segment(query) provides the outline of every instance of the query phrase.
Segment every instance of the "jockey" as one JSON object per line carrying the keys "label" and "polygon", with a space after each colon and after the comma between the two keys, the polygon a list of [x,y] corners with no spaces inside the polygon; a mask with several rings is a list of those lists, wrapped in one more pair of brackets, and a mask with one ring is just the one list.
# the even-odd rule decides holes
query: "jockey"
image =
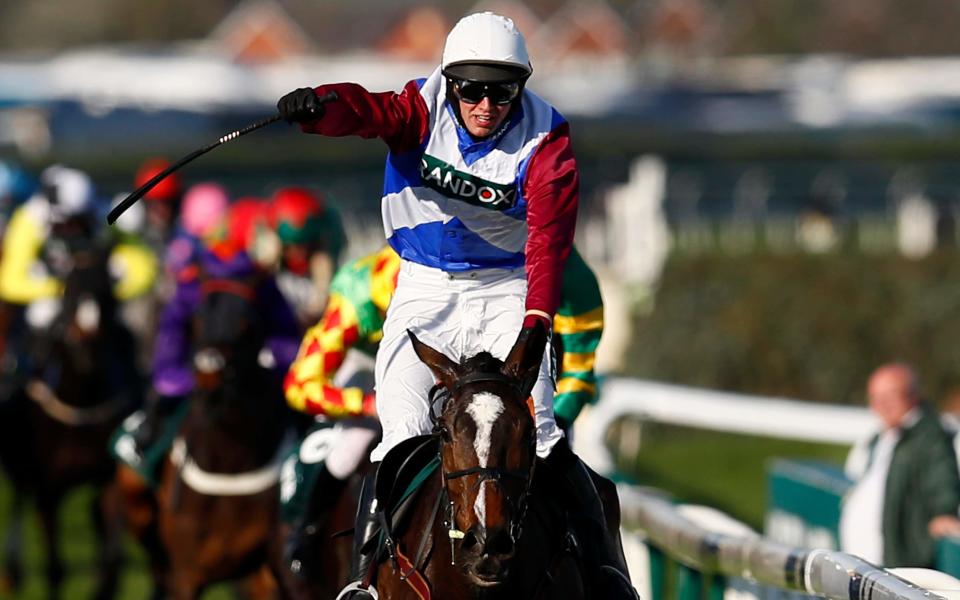
{"label": "jockey", "polygon": [[[33,195],[37,184],[34,177],[14,163],[0,161],[0,241],[2,241],[9,219],[16,208]],[[9,343],[20,335],[21,330],[20,313],[15,306],[0,302],[0,379],[7,379],[2,376],[12,371],[15,366],[15,357],[8,355],[7,348],[17,345]],[[0,401],[9,396],[10,386],[0,381]],[[0,245],[0,261],[2,261],[2,245]]]}
{"label": "jockey", "polygon": [[[356,367],[372,360],[381,337],[384,317],[397,280],[400,258],[388,245],[377,252],[348,263],[338,270],[331,283],[329,300],[320,321],[305,334],[297,356],[286,376],[284,390],[288,403],[296,410],[322,418],[338,419],[341,425],[338,443],[305,484],[308,489],[304,503],[293,506],[293,532],[286,544],[285,559],[296,574],[315,572],[308,563],[310,556],[308,540],[312,539],[350,477],[365,458],[378,433],[363,417],[374,417],[376,412],[371,380],[363,387]],[[351,351],[366,356],[365,361]],[[283,504],[294,504],[291,498]]]}
{"label": "jockey", "polygon": [[[384,227],[389,243],[402,258],[398,284],[385,320],[376,363],[377,410],[383,429],[383,440],[370,457],[376,462],[403,440],[432,430],[427,392],[436,380],[416,354],[407,329],[447,356],[462,357],[485,351],[504,359],[515,343],[530,336],[538,323],[550,328],[559,303],[563,267],[572,246],[578,203],[579,176],[566,120],[550,104],[523,87],[532,71],[523,37],[511,20],[488,12],[466,16],[454,26],[447,38],[440,66],[427,78],[408,82],[401,93],[372,93],[356,84],[344,83],[297,89],[278,100],[279,114],[308,133],[383,139],[389,147],[382,203]],[[606,526],[601,501],[586,466],[572,452],[553,416],[554,379],[551,353],[545,352],[533,395],[538,455],[567,481],[566,508],[570,513],[587,516],[570,520],[584,546],[588,581],[598,597],[635,597],[625,565]],[[370,481],[366,481],[354,541],[363,544],[376,527]],[[365,556],[354,564],[353,581],[340,595],[345,598],[370,598],[373,592],[359,583],[369,562]],[[331,91],[337,98],[325,105],[319,99]]]}
{"label": "jockey", "polygon": [[14,163],[0,161],[0,239],[2,239],[8,220],[15,209],[32,195],[36,188],[36,181],[29,173]]}
{"label": "jockey", "polygon": [[[0,300],[28,307],[28,317],[32,309],[41,326],[40,312],[47,314],[52,300],[55,305],[62,290],[61,276],[69,267],[69,252],[79,246],[96,244],[96,198],[92,181],[85,173],[55,164],[44,170],[40,177],[41,189],[14,212],[3,240],[3,259],[0,263]],[[152,284],[156,266],[148,250],[121,239],[111,249],[111,270],[118,278],[114,292],[119,300],[127,300],[147,292]]]}
{"label": "jockey", "polygon": [[184,195],[181,212],[176,229],[165,253],[165,265],[167,272],[177,284],[194,280],[199,272],[198,259],[205,242],[213,241],[224,227],[230,199],[225,188],[218,183],[206,182],[191,186]]}
{"label": "jockey", "polygon": [[[382,335],[382,327],[389,303],[396,287],[401,259],[389,245],[377,252],[347,264],[338,271],[332,282],[330,299],[321,321],[308,331],[301,344],[297,357],[286,376],[284,388],[288,403],[298,411],[334,419],[375,414],[374,396],[367,390],[356,387],[341,388],[332,380],[352,347],[373,357]],[[598,282],[593,272],[574,248],[565,266],[561,301],[554,322],[559,346],[565,349],[554,406],[558,424],[571,425],[584,405],[596,401],[595,352],[603,329],[603,307]],[[321,468],[310,486],[310,495],[305,505],[307,510],[296,522],[297,527],[288,542],[287,558],[296,572],[311,570],[303,563],[310,558],[308,553],[299,551],[338,497],[344,483],[354,469],[340,469],[340,477],[333,476]],[[333,456],[347,452],[364,452],[367,446],[362,443],[345,444],[332,449],[326,461],[357,466],[364,456],[344,457]]]}
{"label": "jockey", "polygon": [[[159,289],[163,284],[159,276],[158,254],[145,238],[147,211],[143,203],[135,203],[118,218],[113,227],[107,229],[117,246],[116,259],[111,267],[130,281],[129,285],[142,289],[147,293],[134,295],[120,306],[120,315],[123,322],[136,338],[138,367],[145,373],[149,369],[153,335],[155,328]],[[115,207],[127,197],[127,193],[116,194],[111,204],[111,208]]]}
{"label": "jockey", "polygon": [[225,237],[228,241],[238,247],[243,248],[259,267],[266,270],[274,263],[279,255],[279,243],[271,244],[271,250],[264,259],[264,252],[258,248],[269,229],[268,217],[269,205],[267,201],[254,197],[241,197],[230,204],[227,215]]}
{"label": "jockey", "polygon": [[[180,211],[183,188],[179,174],[174,172],[163,179],[144,196],[146,207],[146,221],[144,227],[144,237],[157,256],[161,256],[169,243],[174,233],[175,224]],[[137,189],[170,166],[170,162],[162,158],[150,158],[142,164],[135,175],[134,188]]]}
{"label": "jockey", "polygon": [[298,313],[301,323],[305,326],[315,323],[321,316],[326,300],[330,280],[338,264],[345,240],[343,229],[339,216],[323,195],[302,187],[285,187],[276,191],[269,204],[269,222],[280,243],[280,253],[278,266],[278,285]]}
{"label": "jockey", "polygon": [[166,420],[194,388],[191,346],[191,321],[201,301],[201,285],[203,278],[225,278],[258,277],[260,281],[256,287],[256,299],[267,335],[265,346],[272,355],[273,369],[281,379],[296,354],[300,331],[291,308],[280,293],[272,277],[259,271],[244,251],[226,242],[216,242],[210,247],[200,246],[193,277],[180,279],[173,297],[164,307],[156,336],[153,357],[152,392],[148,397],[145,419],[135,432],[137,449],[142,455],[157,440]]}
{"label": "jockey", "polygon": [[[25,309],[26,326],[32,331],[44,334],[59,312],[63,278],[71,269],[73,253],[86,247],[110,245],[109,269],[116,279],[114,294],[121,302],[146,294],[153,284],[156,274],[156,262],[148,249],[129,240],[119,239],[109,242],[99,237],[96,215],[97,203],[93,183],[84,172],[54,164],[40,175],[40,189],[13,213],[3,240],[3,250],[0,262],[0,300]],[[20,364],[16,368],[21,373],[30,366]]]}

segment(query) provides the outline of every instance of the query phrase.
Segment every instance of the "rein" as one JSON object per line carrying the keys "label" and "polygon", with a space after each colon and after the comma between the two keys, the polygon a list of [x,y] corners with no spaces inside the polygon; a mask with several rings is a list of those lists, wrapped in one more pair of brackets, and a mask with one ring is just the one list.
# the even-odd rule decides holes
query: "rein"
{"label": "rein", "polygon": [[27,383],[25,389],[27,396],[37,404],[47,415],[64,424],[72,426],[86,426],[102,424],[111,420],[122,414],[127,407],[127,403],[121,400],[114,399],[89,407],[76,407],[63,402],[45,382],[37,379],[33,379]]}

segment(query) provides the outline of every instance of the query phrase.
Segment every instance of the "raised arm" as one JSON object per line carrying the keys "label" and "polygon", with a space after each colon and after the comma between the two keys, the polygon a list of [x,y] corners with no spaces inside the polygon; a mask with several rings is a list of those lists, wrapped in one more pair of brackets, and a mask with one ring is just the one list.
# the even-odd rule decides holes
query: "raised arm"
{"label": "raised arm", "polygon": [[524,327],[531,326],[536,318],[549,325],[559,305],[563,269],[573,243],[579,198],[579,175],[570,140],[568,123],[563,123],[545,137],[530,160],[524,185],[524,195],[527,201],[528,237],[525,250],[528,286]]}
{"label": "raised arm", "polygon": [[[391,92],[371,93],[358,84],[344,83],[322,85],[311,90],[306,88],[292,92],[277,102],[280,113],[289,121],[299,123],[304,132],[336,137],[353,135],[365,138],[382,138],[393,152],[399,153],[418,147],[428,134],[428,110],[419,92],[419,82],[411,81],[398,93]],[[323,105],[313,104],[310,100],[334,91],[337,98]]]}

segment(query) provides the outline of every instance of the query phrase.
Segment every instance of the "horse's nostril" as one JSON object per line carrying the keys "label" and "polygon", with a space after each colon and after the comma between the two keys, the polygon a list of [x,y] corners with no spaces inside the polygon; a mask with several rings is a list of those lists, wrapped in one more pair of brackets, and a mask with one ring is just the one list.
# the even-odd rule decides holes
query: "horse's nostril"
{"label": "horse's nostril", "polygon": [[507,531],[501,530],[494,534],[488,541],[486,545],[486,553],[496,556],[502,556],[512,554],[515,548],[514,541]]}
{"label": "horse's nostril", "polygon": [[461,546],[464,551],[468,551],[472,549],[478,545],[480,540],[478,536],[474,530],[469,530],[465,535]]}

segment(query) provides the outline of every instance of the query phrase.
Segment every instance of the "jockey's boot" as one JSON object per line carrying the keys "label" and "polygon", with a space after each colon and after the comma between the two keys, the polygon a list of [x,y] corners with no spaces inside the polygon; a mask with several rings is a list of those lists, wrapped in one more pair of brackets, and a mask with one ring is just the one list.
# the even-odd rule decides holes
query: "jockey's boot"
{"label": "jockey's boot", "polygon": [[375,600],[379,597],[372,581],[365,582],[378,552],[379,548],[364,548],[367,544],[377,533],[377,509],[375,498],[376,478],[380,463],[374,463],[364,479],[362,487],[356,516],[351,564],[350,583],[337,595],[336,600]]}
{"label": "jockey's boot", "polygon": [[564,437],[554,447],[545,462],[562,480],[565,489],[571,525],[581,547],[581,555],[588,573],[588,582],[592,591],[591,597],[640,600],[631,583],[629,573],[619,546],[618,537],[607,530],[602,501],[586,466],[573,452]]}
{"label": "jockey's boot", "polygon": [[318,470],[303,513],[293,526],[293,530],[287,540],[284,551],[285,562],[293,573],[301,577],[310,578],[320,573],[319,565],[313,564],[313,558],[319,553],[320,545],[324,541],[321,534],[327,518],[349,480],[335,478],[324,465],[321,465]]}
{"label": "jockey's boot", "polygon": [[138,454],[142,457],[154,444],[158,442],[165,428],[167,421],[180,405],[182,398],[162,397],[149,398],[144,411],[144,419],[133,433],[133,437]]}

